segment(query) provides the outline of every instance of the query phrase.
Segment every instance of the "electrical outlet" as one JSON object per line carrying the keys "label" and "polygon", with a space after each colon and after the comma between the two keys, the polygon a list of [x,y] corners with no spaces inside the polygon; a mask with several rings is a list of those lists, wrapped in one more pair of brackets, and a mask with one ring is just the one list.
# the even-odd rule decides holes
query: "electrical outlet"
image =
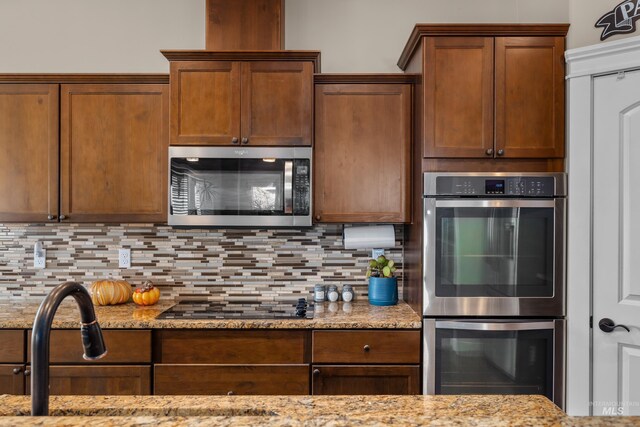
{"label": "electrical outlet", "polygon": [[131,250],[128,248],[123,248],[118,250],[119,256],[119,268],[130,268],[131,266]]}
{"label": "electrical outlet", "polygon": [[380,256],[383,256],[385,253],[384,249],[372,249],[372,259],[376,259]]}
{"label": "electrical outlet", "polygon": [[46,249],[43,248],[42,244],[39,240],[34,247],[34,269],[42,269],[46,268]]}

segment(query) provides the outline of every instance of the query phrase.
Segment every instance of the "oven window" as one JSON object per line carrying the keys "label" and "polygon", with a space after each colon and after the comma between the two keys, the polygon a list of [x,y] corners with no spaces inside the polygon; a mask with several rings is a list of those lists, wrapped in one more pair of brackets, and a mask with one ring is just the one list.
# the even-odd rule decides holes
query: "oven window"
{"label": "oven window", "polygon": [[216,159],[206,158],[190,159],[172,158],[171,163],[171,171],[170,192],[171,196],[170,209],[172,215],[284,215],[284,181],[285,159]]}
{"label": "oven window", "polygon": [[437,207],[436,212],[436,297],[553,297],[554,259],[554,208],[467,208],[461,207],[451,208]]}
{"label": "oven window", "polygon": [[436,375],[435,394],[541,394],[553,400],[553,330],[498,331],[478,331],[443,329],[436,329]]}

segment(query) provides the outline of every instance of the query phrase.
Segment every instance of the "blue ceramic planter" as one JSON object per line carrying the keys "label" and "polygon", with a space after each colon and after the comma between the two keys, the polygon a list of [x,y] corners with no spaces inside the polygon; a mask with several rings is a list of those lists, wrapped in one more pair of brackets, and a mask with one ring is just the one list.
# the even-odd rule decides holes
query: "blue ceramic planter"
{"label": "blue ceramic planter", "polygon": [[398,301],[398,295],[397,278],[395,277],[389,278],[369,277],[368,296],[370,305],[385,306],[396,305]]}

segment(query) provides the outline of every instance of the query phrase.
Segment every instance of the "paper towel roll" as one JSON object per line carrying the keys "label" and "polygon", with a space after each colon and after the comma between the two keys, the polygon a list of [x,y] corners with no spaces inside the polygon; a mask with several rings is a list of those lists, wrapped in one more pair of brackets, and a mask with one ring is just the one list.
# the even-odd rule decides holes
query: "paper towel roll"
{"label": "paper towel roll", "polygon": [[393,225],[379,225],[377,226],[363,226],[345,227],[343,234],[344,249],[378,249],[391,248],[395,246],[395,234]]}

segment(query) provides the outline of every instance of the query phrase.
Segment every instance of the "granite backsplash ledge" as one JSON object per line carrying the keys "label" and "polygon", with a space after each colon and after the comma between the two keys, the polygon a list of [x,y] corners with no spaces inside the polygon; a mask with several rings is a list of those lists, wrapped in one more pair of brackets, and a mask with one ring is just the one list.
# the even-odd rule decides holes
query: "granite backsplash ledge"
{"label": "granite backsplash ledge", "polygon": [[[67,280],[74,280],[87,285],[94,280],[111,277],[126,279],[136,286],[147,280],[152,280],[161,288],[164,298],[177,299],[193,298],[215,300],[287,299],[310,296],[313,286],[318,283],[354,286],[357,297],[367,296],[365,273],[370,252],[365,250],[345,250],[342,241],[342,225],[319,225],[306,229],[275,229],[267,230],[235,229],[175,229],[164,225],[138,224],[105,225],[99,224],[0,224],[0,299],[29,298],[40,299],[55,286]],[[403,226],[395,226],[396,247],[385,251],[398,265],[399,292],[402,294]],[[47,269],[35,270],[33,264],[33,247],[40,240],[47,251]],[[118,269],[118,252],[120,248],[131,248],[132,267],[127,269]]]}

